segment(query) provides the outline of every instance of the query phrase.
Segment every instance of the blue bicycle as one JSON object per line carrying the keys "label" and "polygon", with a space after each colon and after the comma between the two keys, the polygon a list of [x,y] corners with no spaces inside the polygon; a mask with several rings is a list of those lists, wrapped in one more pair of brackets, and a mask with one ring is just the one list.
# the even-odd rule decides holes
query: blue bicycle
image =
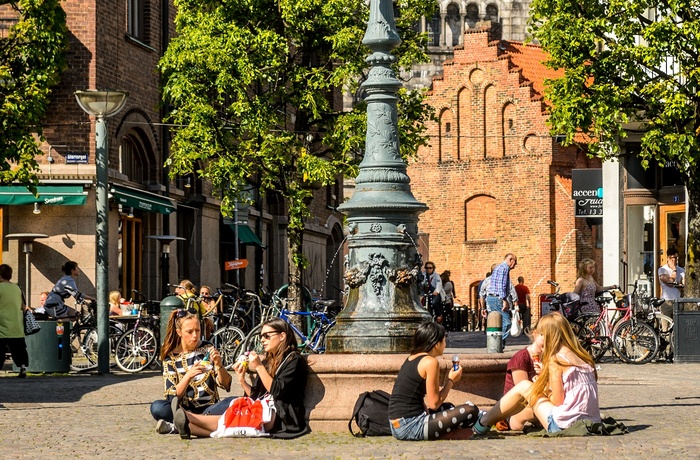
{"label": "blue bicycle", "polygon": [[[275,298],[273,304],[265,309],[263,316],[263,321],[269,318],[276,316],[288,323],[299,339],[299,347],[301,352],[306,354],[315,353],[319,354],[325,352],[326,336],[329,330],[335,325],[335,318],[329,314],[328,308],[334,304],[334,300],[322,300],[314,302],[314,309],[322,308],[322,311],[293,312],[286,308],[286,303],[287,299]],[[262,346],[260,338],[263,325],[261,324],[252,329],[246,338],[240,351],[251,351],[262,352]],[[295,317],[311,318],[312,322],[309,335],[305,335],[291,320]]]}

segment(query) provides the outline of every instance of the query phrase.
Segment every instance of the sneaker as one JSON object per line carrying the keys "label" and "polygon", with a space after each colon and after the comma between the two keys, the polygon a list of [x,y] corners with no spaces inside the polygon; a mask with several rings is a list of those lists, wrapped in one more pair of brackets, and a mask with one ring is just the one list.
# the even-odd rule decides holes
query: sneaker
{"label": "sneaker", "polygon": [[19,373],[17,377],[20,378],[26,378],[27,376],[26,367],[24,366],[23,365],[20,369]]}
{"label": "sneaker", "polygon": [[481,420],[486,411],[480,410],[479,415],[475,424],[472,428],[472,431],[473,429],[475,435],[484,435],[488,433],[490,431],[491,427],[489,426],[485,426],[481,424]]}
{"label": "sneaker", "polygon": [[156,433],[161,434],[179,434],[175,424],[162,419],[159,419],[156,425]]}

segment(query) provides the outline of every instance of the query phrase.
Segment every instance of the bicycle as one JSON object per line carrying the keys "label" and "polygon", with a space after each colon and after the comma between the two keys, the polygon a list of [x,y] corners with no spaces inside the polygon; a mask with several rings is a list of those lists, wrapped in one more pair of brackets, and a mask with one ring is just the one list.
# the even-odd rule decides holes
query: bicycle
{"label": "bicycle", "polygon": [[[301,353],[325,353],[326,336],[328,332],[336,323],[335,318],[329,315],[328,308],[334,305],[335,300],[318,300],[313,303],[312,309],[322,307],[322,311],[292,312],[286,308],[286,303],[289,299],[282,299],[275,296],[274,303],[263,312],[263,321],[248,334],[242,346],[242,350],[260,352],[262,348],[260,337],[264,321],[273,316],[272,312],[277,311],[277,316],[289,324],[295,334],[301,342],[299,345]],[[294,323],[291,318],[295,316],[312,318],[313,322],[311,327],[311,331],[307,337]]]}
{"label": "bicycle", "polygon": [[636,303],[637,308],[636,310],[638,318],[648,323],[655,331],[659,337],[659,349],[657,354],[654,359],[656,361],[665,361],[670,362],[673,360],[674,350],[673,346],[674,342],[674,322],[672,318],[662,313],[660,307],[665,303],[664,299],[657,298],[649,296],[644,290]]}
{"label": "bicycle", "polygon": [[[96,304],[92,301],[83,300],[76,303],[78,315],[72,326],[69,339],[72,353],[70,369],[74,371],[82,372],[96,368],[98,364],[98,338],[96,316]],[[110,319],[109,326],[110,366],[114,366],[114,348],[117,338],[121,335],[122,330],[116,322]]]}
{"label": "bicycle", "polygon": [[[637,287],[635,282],[633,293],[624,294],[616,290],[610,291],[616,293],[615,300],[607,296],[598,296],[595,300],[602,308],[599,315],[582,315],[574,321],[580,323],[580,330],[578,337],[583,347],[590,353],[592,358],[597,362],[611,349],[625,363],[641,364],[649,362],[656,356],[659,346],[659,337],[651,326],[645,322],[637,319],[633,314],[635,293]],[[612,301],[614,306],[609,306]]]}
{"label": "bicycle", "polygon": [[133,327],[122,333],[116,342],[115,351],[116,362],[119,368],[126,372],[133,373],[139,372],[153,364],[156,360],[159,350],[159,320],[158,316],[148,313],[148,309],[149,302],[144,303],[136,303],[137,313],[135,322]]}
{"label": "bicycle", "polygon": [[242,290],[231,285],[226,286],[237,288],[244,295],[238,296],[234,304],[217,319],[219,323],[210,340],[214,346],[220,353],[224,367],[228,370],[232,368],[239,353],[240,348],[246,338],[246,334],[238,325],[242,323],[248,323],[242,319],[253,313],[251,318],[254,318],[254,312],[256,307],[262,309],[262,303],[259,296],[251,291]]}

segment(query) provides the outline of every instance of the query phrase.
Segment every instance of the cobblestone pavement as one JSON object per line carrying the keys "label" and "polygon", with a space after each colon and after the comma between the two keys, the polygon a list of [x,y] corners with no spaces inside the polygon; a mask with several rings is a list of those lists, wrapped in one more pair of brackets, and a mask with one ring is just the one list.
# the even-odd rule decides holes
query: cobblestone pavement
{"label": "cobblestone pavement", "polygon": [[[513,458],[554,459],[633,458],[700,458],[700,390],[697,386],[700,364],[649,364],[638,366],[609,361],[600,364],[599,385],[602,411],[629,426],[630,433],[624,436],[544,439],[525,436],[519,433],[493,433],[487,438],[464,441],[418,442],[399,442],[390,437],[357,439],[346,433],[312,433],[297,440],[245,439],[201,439],[182,441],[176,436],[157,435],[148,409],[150,402],[162,393],[162,377],[155,371],[132,375],[115,372],[109,375],[69,375],[51,376],[31,375],[26,379],[17,379],[11,371],[0,371],[0,435],[3,459],[48,458],[161,459],[194,457],[207,458],[422,458]],[[449,350],[484,352],[485,340],[480,333],[452,334]],[[521,348],[527,339],[517,338],[505,350]],[[232,394],[240,394],[240,389],[234,388]]]}

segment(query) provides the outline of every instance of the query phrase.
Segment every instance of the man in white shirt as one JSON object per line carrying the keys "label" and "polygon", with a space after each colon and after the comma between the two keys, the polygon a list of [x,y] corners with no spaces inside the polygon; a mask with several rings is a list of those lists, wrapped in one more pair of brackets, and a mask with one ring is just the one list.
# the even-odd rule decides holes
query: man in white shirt
{"label": "man in white shirt", "polygon": [[661,297],[667,301],[661,308],[663,314],[672,317],[673,313],[672,301],[681,298],[685,279],[685,272],[683,268],[677,265],[678,261],[678,251],[674,248],[667,249],[667,264],[658,269],[658,274],[661,287]]}

